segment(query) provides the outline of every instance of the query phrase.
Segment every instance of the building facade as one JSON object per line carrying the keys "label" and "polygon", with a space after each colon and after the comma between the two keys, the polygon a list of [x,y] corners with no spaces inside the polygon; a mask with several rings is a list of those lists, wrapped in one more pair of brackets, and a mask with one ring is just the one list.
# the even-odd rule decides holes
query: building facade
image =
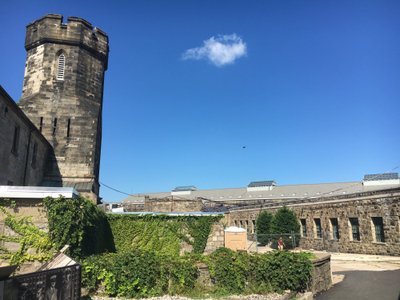
{"label": "building facade", "polygon": [[[300,235],[295,237],[299,239],[301,248],[339,252],[390,255],[400,255],[400,180],[397,173],[365,175],[363,180],[358,182],[329,183],[319,184],[279,185],[272,181],[253,182],[244,188],[201,190],[194,188],[180,189],[178,194],[176,188],[170,192],[132,195],[125,199],[122,203],[126,210],[133,208],[148,208],[147,201],[151,204],[151,211],[163,211],[167,199],[175,198],[175,203],[179,198],[182,204],[184,200],[197,201],[199,205],[185,208],[206,211],[224,211],[226,225],[240,227],[246,229],[249,239],[256,239],[256,221],[259,213],[266,210],[273,213],[284,206],[294,210],[301,228]],[[144,206],[138,207],[142,198]]]}
{"label": "building facade", "polygon": [[35,186],[40,185],[43,180],[48,159],[52,150],[51,146],[31,121],[25,115],[2,87],[0,85],[0,180],[0,185]]}
{"label": "building facade", "polygon": [[[392,189],[341,196],[316,198],[311,200],[288,203],[286,206],[294,211],[300,223],[300,246],[304,249],[311,249],[335,252],[356,253],[387,255],[400,255],[400,188]],[[273,213],[283,205],[270,204],[265,205],[236,208],[226,212],[227,224],[245,228],[250,236],[254,236],[257,217],[260,212],[266,210]]]}

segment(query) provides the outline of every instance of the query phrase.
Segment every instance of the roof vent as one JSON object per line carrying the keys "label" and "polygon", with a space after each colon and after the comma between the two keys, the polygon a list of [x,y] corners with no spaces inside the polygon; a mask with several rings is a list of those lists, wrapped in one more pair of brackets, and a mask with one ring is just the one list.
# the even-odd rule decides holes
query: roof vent
{"label": "roof vent", "polygon": [[368,174],[364,176],[363,183],[364,186],[386,185],[393,185],[400,184],[399,174],[397,173],[383,173],[379,174]]}
{"label": "roof vent", "polygon": [[276,187],[276,182],[272,180],[268,181],[259,181],[249,182],[251,183],[247,186],[247,190],[248,192],[253,191],[267,191],[272,190],[275,185]]}
{"label": "roof vent", "polygon": [[178,186],[172,190],[171,195],[190,195],[192,191],[196,191],[198,189],[194,186]]}

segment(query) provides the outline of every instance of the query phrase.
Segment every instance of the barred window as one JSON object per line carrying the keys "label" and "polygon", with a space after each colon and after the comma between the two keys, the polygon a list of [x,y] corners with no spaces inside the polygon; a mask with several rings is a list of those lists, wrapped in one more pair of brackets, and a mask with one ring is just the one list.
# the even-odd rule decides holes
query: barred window
{"label": "barred window", "polygon": [[322,238],[322,232],[321,221],[318,217],[318,219],[314,219],[315,227],[315,234],[316,238]]}
{"label": "barred window", "polygon": [[302,237],[307,237],[307,232],[306,219],[300,219],[301,225],[301,231]]}
{"label": "barred window", "polygon": [[384,232],[383,221],[382,217],[372,217],[372,221],[374,226],[375,236],[375,242],[385,242]]}
{"label": "barred window", "polygon": [[333,240],[339,240],[340,237],[339,232],[339,228],[338,219],[336,218],[331,218],[330,221],[331,222],[332,236]]}
{"label": "barred window", "polygon": [[360,241],[360,231],[358,218],[349,218],[349,220],[351,228],[351,239],[354,241]]}
{"label": "barred window", "polygon": [[57,80],[64,80],[65,64],[65,56],[62,52],[58,57],[57,68]]}

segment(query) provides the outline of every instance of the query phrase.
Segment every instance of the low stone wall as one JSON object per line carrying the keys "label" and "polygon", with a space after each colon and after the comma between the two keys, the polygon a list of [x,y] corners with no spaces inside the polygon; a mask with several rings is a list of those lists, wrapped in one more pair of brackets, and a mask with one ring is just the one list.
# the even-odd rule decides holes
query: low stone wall
{"label": "low stone wall", "polygon": [[332,285],[331,261],[331,254],[324,254],[315,259],[312,261],[313,265],[313,271],[312,276],[311,283],[308,290],[315,294],[329,289]]}
{"label": "low stone wall", "polygon": [[162,198],[162,199],[146,197],[144,203],[144,211],[151,212],[180,212],[197,211],[201,211],[203,206],[202,202],[198,200],[180,199],[176,199],[172,197]]}

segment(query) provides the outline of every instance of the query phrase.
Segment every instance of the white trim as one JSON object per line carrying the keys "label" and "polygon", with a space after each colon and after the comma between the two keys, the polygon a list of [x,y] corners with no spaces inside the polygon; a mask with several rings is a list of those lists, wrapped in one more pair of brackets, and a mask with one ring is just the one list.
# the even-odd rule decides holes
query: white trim
{"label": "white trim", "polygon": [[0,198],[21,199],[42,199],[47,197],[51,197],[56,198],[60,196],[67,198],[76,198],[80,194],[74,188],[70,187],[47,187],[25,186],[0,186]]}
{"label": "white trim", "polygon": [[400,185],[400,179],[389,179],[387,180],[371,180],[363,181],[363,185],[366,186],[372,186],[389,185],[396,185],[396,184]]}

